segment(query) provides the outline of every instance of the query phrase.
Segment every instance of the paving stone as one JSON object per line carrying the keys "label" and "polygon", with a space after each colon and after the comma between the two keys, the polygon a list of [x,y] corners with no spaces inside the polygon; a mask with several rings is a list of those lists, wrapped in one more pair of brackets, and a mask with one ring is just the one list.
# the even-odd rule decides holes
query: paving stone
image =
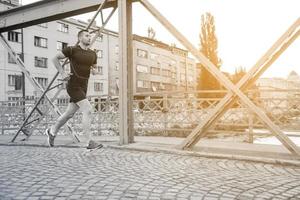
{"label": "paving stone", "polygon": [[129,200],[159,200],[163,199],[168,200],[176,199],[181,200],[216,199],[224,200],[235,199],[243,200],[258,199],[300,199],[299,193],[300,183],[300,169],[294,166],[267,165],[253,162],[195,157],[149,152],[142,152],[104,148],[100,151],[96,151],[87,155],[85,150],[80,148],[46,148],[23,146],[0,146],[0,160],[6,160],[1,164],[0,175],[0,199],[57,199],[61,200],[68,199],[79,199],[86,200],[90,199]]}

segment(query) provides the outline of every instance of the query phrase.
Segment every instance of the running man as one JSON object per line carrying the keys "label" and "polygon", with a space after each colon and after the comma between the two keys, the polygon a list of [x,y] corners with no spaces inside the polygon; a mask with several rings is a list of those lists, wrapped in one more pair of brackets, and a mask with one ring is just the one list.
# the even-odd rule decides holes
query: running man
{"label": "running man", "polygon": [[[87,138],[87,149],[93,149],[102,147],[103,146],[90,139],[92,135],[90,130],[91,124],[93,107],[87,99],[86,96],[90,72],[94,73],[95,71],[97,60],[97,54],[89,48],[91,41],[91,36],[87,30],[82,30],[78,32],[78,45],[70,47],[66,47],[53,58],[53,62],[62,77],[62,81],[67,81],[67,92],[70,97],[70,102],[65,112],[60,116],[55,124],[50,128],[46,129],[46,133],[48,137],[48,143],[50,147],[54,147],[54,140],[59,130],[69,119],[73,117],[77,110],[81,109],[82,113],[83,113],[82,118],[83,133]],[[71,73],[67,74],[60,63],[60,60],[65,58],[69,58],[70,62]]]}

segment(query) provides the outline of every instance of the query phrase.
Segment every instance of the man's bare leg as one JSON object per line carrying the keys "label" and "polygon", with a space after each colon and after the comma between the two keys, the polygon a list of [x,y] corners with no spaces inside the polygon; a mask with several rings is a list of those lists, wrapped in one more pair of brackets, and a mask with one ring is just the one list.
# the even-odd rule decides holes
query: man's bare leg
{"label": "man's bare leg", "polygon": [[65,112],[60,116],[55,124],[51,127],[50,132],[55,136],[56,136],[60,128],[70,119],[71,119],[79,108],[79,106],[72,102],[70,102]]}
{"label": "man's bare leg", "polygon": [[73,117],[73,116],[79,108],[79,106],[74,103],[70,102],[72,103],[69,103],[67,108],[65,112],[60,116],[55,124],[50,128],[46,129],[45,133],[48,137],[48,140],[47,140],[50,147],[53,147],[54,145],[54,141],[58,131],[69,119]]}
{"label": "man's bare leg", "polygon": [[80,108],[83,114],[82,119],[82,123],[83,133],[86,137],[87,145],[88,145],[90,140],[91,140],[92,135],[91,130],[92,113],[93,109],[92,106],[88,100],[86,99],[84,99],[76,103]]}

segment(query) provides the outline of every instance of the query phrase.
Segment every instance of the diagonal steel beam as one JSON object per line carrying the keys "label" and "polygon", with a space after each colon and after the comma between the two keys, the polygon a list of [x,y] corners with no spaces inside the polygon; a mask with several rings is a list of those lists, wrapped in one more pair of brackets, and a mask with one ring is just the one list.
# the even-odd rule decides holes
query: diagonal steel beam
{"label": "diagonal steel beam", "polygon": [[298,147],[286,136],[281,132],[280,128],[273,123],[266,114],[251,101],[241,90],[237,87],[223,74],[200,52],[172,25],[167,19],[162,16],[160,12],[153,7],[147,0],[140,0],[141,4],[159,21],[165,26],[165,28],[169,30],[173,35],[176,38],[202,63],[207,70],[213,75],[229,90],[239,97],[244,104],[250,109],[262,120],[264,124],[266,124],[271,131],[282,143],[288,150],[300,156],[300,151]]}
{"label": "diagonal steel beam", "polygon": [[96,32],[95,36],[92,38],[90,48],[92,45],[92,43],[93,45],[96,40],[98,36],[99,37],[103,31],[105,27],[115,12],[117,8],[118,7],[114,7],[113,9],[104,21],[101,27],[97,30],[90,32],[92,33]]}
{"label": "diagonal steel beam", "polygon": [[119,143],[122,145],[132,143],[134,140],[133,115],[132,105],[133,101],[133,68],[132,31],[132,0],[118,0],[119,34],[119,42],[118,40],[119,48],[119,62],[120,66],[119,73],[119,79],[121,83],[119,93],[119,112],[120,116],[119,123],[119,134],[120,132]]}

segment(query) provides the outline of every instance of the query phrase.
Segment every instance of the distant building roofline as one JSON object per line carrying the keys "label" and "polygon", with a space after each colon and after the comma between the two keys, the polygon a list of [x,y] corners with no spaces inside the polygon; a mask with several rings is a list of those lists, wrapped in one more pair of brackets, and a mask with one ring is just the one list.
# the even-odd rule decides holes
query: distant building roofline
{"label": "distant building roofline", "polygon": [[[188,55],[188,51],[171,45],[165,43],[157,40],[146,37],[133,34],[133,40],[140,41],[156,47],[162,48],[168,50],[172,52],[178,53],[183,55],[186,56]],[[61,21],[74,24],[74,25],[78,25],[83,27],[84,28],[88,23],[88,22],[72,18],[69,18],[60,20],[57,21]],[[113,36],[118,37],[118,32],[113,31],[111,30],[105,29],[102,31],[106,34],[112,35]],[[95,30],[99,28],[99,26],[92,26],[91,28]]]}

